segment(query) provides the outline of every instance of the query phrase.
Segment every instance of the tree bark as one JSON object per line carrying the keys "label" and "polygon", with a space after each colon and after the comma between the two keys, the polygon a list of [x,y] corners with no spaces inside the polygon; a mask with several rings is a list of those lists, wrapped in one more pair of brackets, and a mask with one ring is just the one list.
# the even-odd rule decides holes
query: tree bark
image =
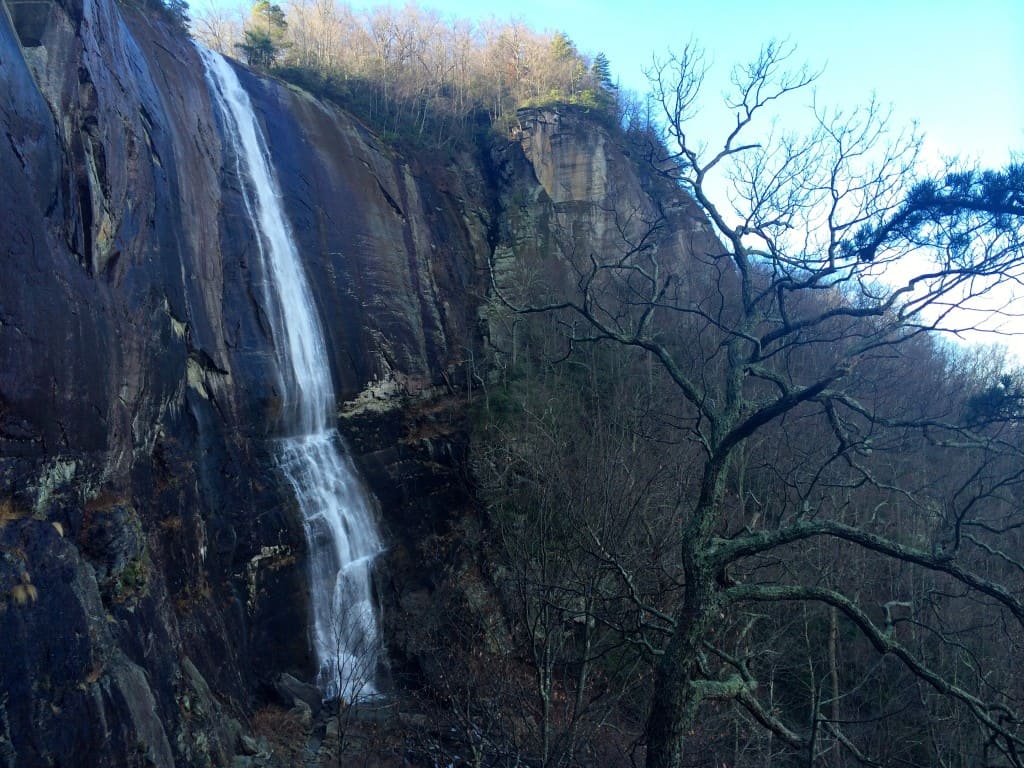
{"label": "tree bark", "polygon": [[652,704],[647,723],[647,768],[677,768],[681,766],[686,736],[691,730],[699,705],[707,694],[700,668],[702,643],[707,637],[715,610],[717,589],[711,569],[700,553],[702,546],[699,542],[687,542],[684,552],[684,566],[686,582],[682,609],[676,618],[676,629],[656,669]]}

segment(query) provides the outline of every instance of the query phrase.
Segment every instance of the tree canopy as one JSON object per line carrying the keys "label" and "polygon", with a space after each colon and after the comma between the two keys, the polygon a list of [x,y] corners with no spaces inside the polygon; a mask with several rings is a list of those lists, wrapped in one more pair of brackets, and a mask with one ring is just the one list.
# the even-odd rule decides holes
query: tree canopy
{"label": "tree canopy", "polygon": [[384,133],[419,137],[441,144],[463,131],[474,130],[481,114],[505,128],[513,121],[517,108],[559,103],[576,104],[614,116],[619,106],[607,57],[590,58],[564,33],[540,34],[517,22],[476,24],[442,18],[439,14],[410,3],[401,9],[385,6],[357,12],[346,4],[329,0],[290,3],[285,9],[262,0],[254,6],[247,21],[233,20],[221,9],[197,14],[192,26],[199,40],[222,53],[240,52],[251,66],[267,69],[354,109]]}
{"label": "tree canopy", "polygon": [[248,65],[262,69],[268,69],[276,64],[287,44],[285,38],[288,27],[283,10],[276,4],[272,4],[267,0],[257,0],[251,10],[249,20],[244,29],[244,41],[235,44],[235,48],[244,55]]}

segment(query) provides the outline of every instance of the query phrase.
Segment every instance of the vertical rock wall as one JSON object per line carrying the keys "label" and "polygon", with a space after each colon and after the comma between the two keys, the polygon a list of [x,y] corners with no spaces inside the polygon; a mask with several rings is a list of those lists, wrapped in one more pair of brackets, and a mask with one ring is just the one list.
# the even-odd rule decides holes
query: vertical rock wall
{"label": "vertical rock wall", "polygon": [[[309,676],[303,536],[293,502],[274,466],[270,428],[277,406],[269,332],[261,312],[253,245],[233,168],[225,161],[199,58],[187,39],[164,23],[107,0],[7,1],[0,6],[0,623],[0,765],[225,765],[267,679],[280,671]],[[390,548],[382,563],[382,592],[394,663],[416,669],[419,645],[408,629],[433,611],[457,569],[437,565],[480,558],[460,536],[478,525],[467,470],[468,403],[486,378],[499,328],[486,311],[492,260],[513,289],[527,291],[519,276],[540,271],[561,281],[573,233],[598,232],[587,247],[602,247],[623,205],[656,211],[635,170],[603,130],[577,112],[524,114],[521,143],[490,140],[462,153],[401,156],[348,115],[297,90],[242,71],[266,135],[326,331],[342,425],[379,499]]]}
{"label": "vertical rock wall", "polygon": [[[233,170],[225,164],[200,62],[189,42],[164,24],[104,0],[5,5],[0,17],[0,199],[0,240],[5,278],[0,283],[0,632],[0,756],[14,764],[223,765],[262,680],[277,672],[308,673],[303,536],[290,496],[273,466],[269,432],[278,400],[269,371],[272,344],[261,315],[252,247]],[[380,145],[356,122],[285,86],[245,75],[269,140],[326,326],[340,401],[374,382],[391,382],[391,395],[424,391],[443,383],[473,345],[474,305],[484,283],[475,260],[483,229],[460,208],[461,171],[410,164]]]}

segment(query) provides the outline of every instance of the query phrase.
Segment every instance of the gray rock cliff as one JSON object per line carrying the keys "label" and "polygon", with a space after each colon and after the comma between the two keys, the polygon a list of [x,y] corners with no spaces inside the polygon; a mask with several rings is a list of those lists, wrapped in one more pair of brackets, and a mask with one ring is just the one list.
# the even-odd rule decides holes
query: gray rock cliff
{"label": "gray rock cliff", "polygon": [[[32,4],[10,1],[0,11],[0,603],[0,765],[227,765],[265,684],[282,671],[310,680],[303,533],[292,498],[272,459],[270,427],[278,404],[271,373],[271,343],[260,306],[252,242],[237,181],[227,167],[200,60],[187,39],[151,17],[108,0],[50,0]],[[561,274],[567,249],[614,247],[617,210],[663,215],[635,163],[579,110],[523,112],[521,135],[454,154],[400,155],[344,111],[238,67],[262,123],[327,336],[342,430],[378,499],[389,549],[379,566],[385,629],[394,668],[422,669],[413,626],[436,611],[474,556],[461,535],[477,516],[467,470],[467,402],[492,363],[502,330],[487,307],[492,263],[511,292],[528,290],[523,274]],[[693,212],[678,202],[679,248],[695,229]]]}

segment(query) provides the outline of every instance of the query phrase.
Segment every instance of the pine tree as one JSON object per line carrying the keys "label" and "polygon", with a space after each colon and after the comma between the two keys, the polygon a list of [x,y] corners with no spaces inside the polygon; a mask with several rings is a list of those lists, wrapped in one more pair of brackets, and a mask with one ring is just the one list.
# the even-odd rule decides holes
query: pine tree
{"label": "pine tree", "polygon": [[252,8],[249,21],[244,32],[245,38],[243,43],[236,44],[236,48],[244,55],[248,65],[262,69],[269,69],[276,63],[282,51],[286,47],[285,38],[287,23],[284,12],[279,5],[270,3],[269,0],[258,0]]}
{"label": "pine tree", "polygon": [[605,90],[612,93],[618,90],[612,78],[609,61],[607,57],[603,52],[599,52],[595,57],[591,69],[591,73],[599,85]]}

